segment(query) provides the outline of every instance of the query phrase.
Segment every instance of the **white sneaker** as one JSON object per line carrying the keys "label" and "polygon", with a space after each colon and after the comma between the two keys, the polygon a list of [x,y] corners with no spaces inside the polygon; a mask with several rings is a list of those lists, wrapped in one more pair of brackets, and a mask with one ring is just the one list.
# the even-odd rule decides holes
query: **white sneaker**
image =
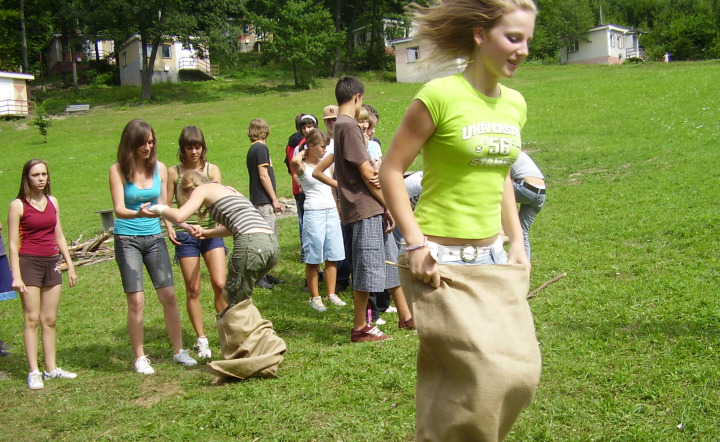
{"label": "white sneaker", "polygon": [[57,366],[53,371],[49,372],[43,372],[43,376],[44,380],[57,378],[68,379],[73,379],[77,377],[76,373],[69,372],[62,369]]}
{"label": "white sneaker", "polygon": [[314,309],[319,312],[324,312],[326,311],[326,307],[322,304],[322,300],[319,296],[311,299],[309,303],[313,309]]}
{"label": "white sneaker", "polygon": [[383,312],[388,313],[397,313],[397,308],[393,306],[390,306]]}
{"label": "white sneaker", "polygon": [[347,305],[347,303],[341,299],[335,294],[329,294],[327,299],[330,304],[337,306],[343,306]]}
{"label": "white sneaker", "polygon": [[375,322],[375,325],[385,325],[386,323],[386,321],[379,317]]}
{"label": "white sneaker", "polygon": [[135,361],[134,366],[137,373],[149,375],[155,373],[154,369],[150,366],[150,360],[145,356],[141,356]]}
{"label": "white sneaker", "polygon": [[28,373],[27,384],[29,389],[33,390],[44,389],[44,384],[42,378],[42,374],[38,370]]}
{"label": "white sneaker", "polygon": [[211,358],[212,354],[210,349],[208,339],[205,337],[199,337],[196,342],[194,347],[196,350],[199,358]]}
{"label": "white sneaker", "polygon": [[190,356],[187,350],[181,349],[178,353],[173,356],[173,361],[189,367],[196,366],[198,362]]}

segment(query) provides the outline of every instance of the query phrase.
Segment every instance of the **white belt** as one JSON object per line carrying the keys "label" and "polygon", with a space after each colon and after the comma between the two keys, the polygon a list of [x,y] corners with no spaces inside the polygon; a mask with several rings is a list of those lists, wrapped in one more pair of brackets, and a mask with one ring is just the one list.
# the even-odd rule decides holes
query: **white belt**
{"label": "white belt", "polygon": [[480,258],[492,254],[492,247],[490,246],[481,247],[470,244],[459,246],[445,246],[430,242],[428,244],[431,255],[435,258],[437,262],[473,262]]}

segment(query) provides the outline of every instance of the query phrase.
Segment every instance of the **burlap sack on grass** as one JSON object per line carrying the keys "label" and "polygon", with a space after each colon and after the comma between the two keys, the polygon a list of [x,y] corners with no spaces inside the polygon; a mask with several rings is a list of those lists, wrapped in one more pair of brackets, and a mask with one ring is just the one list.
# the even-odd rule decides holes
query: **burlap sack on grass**
{"label": "burlap sack on grass", "polygon": [[242,379],[246,379],[258,376],[266,378],[276,378],[278,367],[286,350],[286,346],[282,338],[276,335],[271,322],[262,318],[258,310],[252,302],[252,298],[248,298],[227,310],[223,317],[217,320],[217,327],[222,355],[224,360],[212,361],[209,365],[221,375]]}
{"label": "burlap sack on grass", "polygon": [[[440,273],[445,279],[437,290],[411,276],[408,270],[400,268],[401,282],[413,313],[419,338],[416,405],[417,411],[417,441],[499,441],[506,437],[518,416],[532,401],[540,378],[541,358],[532,317],[526,298],[530,284],[524,265],[489,265],[467,266],[440,265]],[[408,265],[405,256],[401,256],[398,263]]]}

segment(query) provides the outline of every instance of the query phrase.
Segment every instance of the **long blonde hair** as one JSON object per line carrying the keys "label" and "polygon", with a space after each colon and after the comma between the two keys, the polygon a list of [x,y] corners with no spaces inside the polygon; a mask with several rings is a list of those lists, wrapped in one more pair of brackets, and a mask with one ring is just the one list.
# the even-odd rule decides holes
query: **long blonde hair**
{"label": "long blonde hair", "polygon": [[[203,184],[207,184],[211,182],[205,175],[196,170],[189,170],[183,174],[178,187],[177,197],[178,205],[181,206],[187,202],[188,198],[188,193],[190,193],[197,187]],[[197,212],[199,221],[202,221],[207,213],[208,209],[202,207]]]}
{"label": "long blonde hair", "polygon": [[469,62],[476,48],[473,36],[473,29],[478,27],[488,30],[492,29],[505,14],[517,10],[525,10],[537,13],[537,8],[533,0],[438,0],[436,4],[426,7],[413,3],[407,6],[413,14],[413,18],[418,24],[419,38],[430,43],[433,47],[432,52],[423,59],[450,62],[460,58]]}

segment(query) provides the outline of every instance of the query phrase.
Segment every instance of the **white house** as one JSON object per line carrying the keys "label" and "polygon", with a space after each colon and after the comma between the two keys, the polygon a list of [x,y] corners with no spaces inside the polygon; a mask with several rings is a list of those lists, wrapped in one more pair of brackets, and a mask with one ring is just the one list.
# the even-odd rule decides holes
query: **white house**
{"label": "white house", "polygon": [[629,58],[645,58],[639,43],[640,32],[611,24],[607,24],[594,27],[589,30],[586,39],[580,39],[565,47],[561,48],[561,64],[620,64]]}
{"label": "white house", "polygon": [[28,81],[34,80],[34,76],[30,74],[0,71],[0,116],[23,116],[28,115],[29,111],[28,94]]}
{"label": "white house", "polygon": [[[182,42],[171,39],[167,39],[158,49],[153,70],[153,83],[170,82],[181,82],[183,73],[192,73],[201,75],[203,79],[212,79],[217,67],[211,66],[209,56],[199,57],[196,50],[191,46],[187,48],[183,46]],[[141,86],[142,52],[140,34],[135,34],[126,41],[118,51],[118,60],[121,85],[128,85]],[[149,57],[152,48],[149,44],[145,49]]]}
{"label": "white house", "polygon": [[432,79],[455,74],[464,70],[466,63],[463,59],[458,59],[453,62],[442,65],[435,62],[425,62],[422,57],[427,57],[431,52],[433,46],[430,44],[417,38],[416,26],[414,23],[408,36],[405,38],[394,40],[390,42],[394,48],[395,53],[396,79],[398,83],[424,83]]}

